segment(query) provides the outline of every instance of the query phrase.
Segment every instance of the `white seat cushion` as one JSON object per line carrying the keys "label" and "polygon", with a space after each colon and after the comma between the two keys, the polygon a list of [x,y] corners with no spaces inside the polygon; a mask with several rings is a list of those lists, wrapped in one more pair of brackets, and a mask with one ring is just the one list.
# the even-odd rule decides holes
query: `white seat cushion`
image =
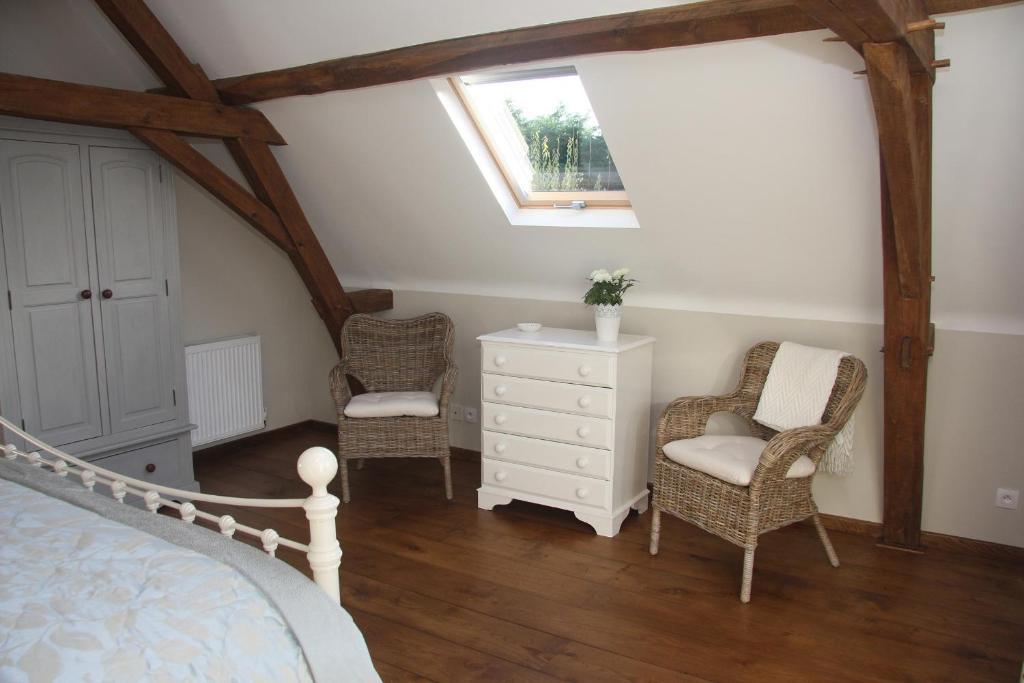
{"label": "white seat cushion", "polygon": [[433,417],[439,414],[438,398],[431,392],[422,391],[420,392],[371,392],[354,396],[345,407],[344,416],[352,418],[368,418],[406,416],[425,417]]}
{"label": "white seat cushion", "polygon": [[[746,436],[716,435],[706,435],[695,438],[673,441],[662,447],[666,457],[686,467],[700,471],[726,482],[740,486],[748,486],[767,442],[758,438]],[[787,478],[802,478],[811,475],[815,469],[814,463],[806,456],[802,456],[794,462],[787,474]]]}

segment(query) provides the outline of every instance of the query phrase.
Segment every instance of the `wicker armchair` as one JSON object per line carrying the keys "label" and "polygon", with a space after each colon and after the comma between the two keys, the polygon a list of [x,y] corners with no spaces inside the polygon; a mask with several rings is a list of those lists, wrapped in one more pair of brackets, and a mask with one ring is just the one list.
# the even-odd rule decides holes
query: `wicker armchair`
{"label": "wicker armchair", "polygon": [[[750,598],[754,555],[759,535],[811,517],[831,565],[838,567],[839,561],[819,518],[811,490],[813,474],[799,478],[786,478],[791,466],[802,456],[807,456],[817,466],[829,444],[850,418],[864,391],[867,375],[864,363],[849,355],[840,362],[838,375],[820,425],[777,432],[754,421],[753,416],[779,343],[762,341],[747,353],[744,370],[738,387],[729,395],[679,398],[669,403],[657,423],[656,456],[650,553],[657,554],[660,531],[660,513],[665,512],[695,525],[745,549],[740,600],[746,603]],[[663,451],[666,443],[703,436],[710,415],[721,411],[732,412],[746,419],[752,435],[767,442],[748,486],[739,486],[670,460]]]}
{"label": "wicker armchair", "polygon": [[[444,472],[446,498],[452,499],[448,421],[448,404],[456,381],[457,369],[452,359],[454,326],[446,314],[433,313],[407,320],[385,320],[357,313],[347,319],[341,333],[342,359],[330,374],[330,388],[337,409],[339,452],[343,502],[350,502],[347,460],[357,459],[360,467],[364,458],[400,457],[427,457],[440,459]],[[432,391],[439,377],[441,381],[437,415],[432,417],[401,416],[352,418],[345,415],[346,406],[353,399],[348,377],[354,378],[368,392],[397,392]]]}

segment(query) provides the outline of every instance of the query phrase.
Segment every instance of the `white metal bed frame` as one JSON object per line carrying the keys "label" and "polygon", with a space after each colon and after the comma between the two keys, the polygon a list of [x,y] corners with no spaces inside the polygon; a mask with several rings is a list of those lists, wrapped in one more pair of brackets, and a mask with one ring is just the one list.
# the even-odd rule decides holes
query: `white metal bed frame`
{"label": "white metal bed frame", "polygon": [[[231,538],[237,531],[260,539],[264,551],[273,558],[279,545],[305,552],[316,583],[335,601],[340,603],[339,567],[342,554],[337,538],[335,523],[340,500],[326,489],[337,473],[338,465],[335,455],[325,448],[315,447],[305,450],[298,459],[297,468],[300,478],[312,488],[312,494],[306,499],[276,499],[242,498],[205,494],[162,486],[128,477],[76,458],[33,437],[1,416],[0,426],[39,449],[26,452],[9,443],[1,447],[5,458],[13,461],[21,457],[39,469],[45,466],[63,478],[74,472],[85,487],[92,492],[97,483],[109,486],[113,499],[122,504],[127,494],[142,498],[147,509],[155,514],[162,505],[178,510],[183,523],[192,523],[197,518],[216,523],[222,535]],[[217,516],[198,509],[195,502],[258,508],[303,508],[309,524],[311,542],[304,544],[284,538],[271,528],[261,530],[236,522],[231,515]],[[47,453],[56,459],[47,460],[39,451]]]}

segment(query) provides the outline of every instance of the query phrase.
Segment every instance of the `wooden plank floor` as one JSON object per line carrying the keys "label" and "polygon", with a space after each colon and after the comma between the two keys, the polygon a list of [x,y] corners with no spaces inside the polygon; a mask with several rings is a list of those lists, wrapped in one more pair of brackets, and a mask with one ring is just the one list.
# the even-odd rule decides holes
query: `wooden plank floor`
{"label": "wooden plank floor", "polygon": [[[364,635],[384,681],[840,681],[1017,681],[1024,652],[1024,567],[1009,562],[935,551],[920,556],[879,549],[870,538],[840,533],[831,534],[843,565],[835,570],[828,563],[811,526],[800,525],[765,535],[758,549],[751,604],[738,602],[742,551],[676,519],[664,518],[660,555],[648,555],[649,515],[630,515],[616,539],[600,538],[569,513],[516,502],[488,513],[475,507],[479,465],[453,461],[455,502],[444,501],[441,466],[433,460],[377,460],[351,472],[352,502],[341,507],[337,528],[342,547],[342,600]],[[309,445],[331,446],[332,436],[315,428],[269,437],[263,444],[196,458],[196,472],[204,492],[243,496],[303,497],[309,493],[293,469],[298,454]],[[308,538],[302,511],[253,511],[222,508],[255,527],[271,526],[296,539]],[[286,550],[279,556],[309,574],[302,555]]]}

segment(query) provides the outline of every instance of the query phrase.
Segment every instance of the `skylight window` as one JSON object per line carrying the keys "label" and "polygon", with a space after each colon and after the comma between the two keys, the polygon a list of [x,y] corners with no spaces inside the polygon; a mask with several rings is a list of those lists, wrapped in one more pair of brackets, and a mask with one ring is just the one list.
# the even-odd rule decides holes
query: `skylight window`
{"label": "skylight window", "polygon": [[581,80],[573,66],[460,76],[450,79],[520,208],[621,208],[630,206],[623,184]]}

